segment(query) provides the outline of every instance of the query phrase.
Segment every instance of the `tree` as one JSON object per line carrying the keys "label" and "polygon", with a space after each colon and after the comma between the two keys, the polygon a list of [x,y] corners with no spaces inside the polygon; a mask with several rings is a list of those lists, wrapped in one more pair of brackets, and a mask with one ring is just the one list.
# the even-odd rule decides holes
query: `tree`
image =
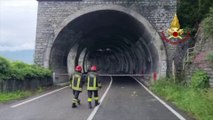
{"label": "tree", "polygon": [[204,20],[203,22],[205,35],[213,37],[213,7],[211,7],[209,11],[208,15]]}
{"label": "tree", "polygon": [[178,6],[177,13],[181,24],[183,28],[189,28],[193,31],[196,32],[196,28],[197,29],[199,24],[206,16],[208,12],[210,7],[213,6],[213,4],[212,0],[179,0],[178,2]]}

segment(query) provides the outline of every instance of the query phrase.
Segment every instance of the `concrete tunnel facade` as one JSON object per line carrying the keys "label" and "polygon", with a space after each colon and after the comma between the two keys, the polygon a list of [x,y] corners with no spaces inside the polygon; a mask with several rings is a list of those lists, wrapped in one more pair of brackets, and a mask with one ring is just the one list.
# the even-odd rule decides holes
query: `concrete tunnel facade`
{"label": "concrete tunnel facade", "polygon": [[61,79],[64,76],[61,74],[71,74],[74,70],[75,65],[83,65],[83,71],[87,71],[91,65],[97,65],[99,73],[106,74],[150,74],[156,72],[164,76],[165,72],[160,72],[160,61],[165,60],[165,55],[166,56],[164,47],[160,37],[156,31],[148,21],[143,17],[139,14],[129,9],[119,6],[111,7],[103,6],[99,8],[90,7],[92,8],[84,12],[84,10],[76,13],[76,14],[67,17],[67,19],[62,23],[60,28],[56,31],[56,35],[54,39],[53,43],[49,50],[47,50],[47,60],[45,64],[55,71]]}
{"label": "concrete tunnel facade", "polygon": [[87,71],[91,65],[98,65],[98,72],[104,74],[150,74],[154,72],[158,73],[158,77],[165,76],[171,69],[174,51],[173,47],[162,41],[160,37],[159,33],[167,30],[176,11],[177,0],[167,0],[163,1],[159,0],[130,1],[122,0],[73,0],[38,0],[38,13],[37,24],[36,41],[34,59],[34,63],[51,69],[55,74],[55,83],[67,82],[70,74],[73,72],[76,65],[83,65],[83,71]]}

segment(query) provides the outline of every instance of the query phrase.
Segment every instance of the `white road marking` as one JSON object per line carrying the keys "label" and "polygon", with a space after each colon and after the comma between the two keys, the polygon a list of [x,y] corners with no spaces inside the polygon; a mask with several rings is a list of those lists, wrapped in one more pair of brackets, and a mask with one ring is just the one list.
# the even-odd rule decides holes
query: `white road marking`
{"label": "white road marking", "polygon": [[88,120],[92,120],[97,112],[100,106],[107,94],[112,84],[113,79],[111,78],[113,77],[110,77],[111,79],[110,83],[108,87],[103,95],[100,100],[100,105],[96,106],[90,115],[87,119]]}
{"label": "white road marking", "polygon": [[25,104],[36,100],[46,96],[57,92],[69,87],[70,86],[66,86],[64,87],[50,92],[37,97],[31,99],[20,103],[15,105],[11,106],[11,108],[15,108]]}
{"label": "white road marking", "polygon": [[152,92],[145,86],[139,81],[135,78],[134,78],[140,85],[154,97],[162,104],[176,116],[181,120],[186,120],[184,117],[177,112],[171,107],[162,100]]}

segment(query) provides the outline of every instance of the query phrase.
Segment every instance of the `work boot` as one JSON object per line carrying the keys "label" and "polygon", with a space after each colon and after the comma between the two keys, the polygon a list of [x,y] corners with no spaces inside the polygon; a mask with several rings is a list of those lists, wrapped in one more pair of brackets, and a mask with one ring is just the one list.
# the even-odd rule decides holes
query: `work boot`
{"label": "work boot", "polygon": [[95,101],[95,106],[98,106],[100,103],[97,101]]}
{"label": "work boot", "polygon": [[92,109],[92,105],[90,101],[89,104],[89,109]]}
{"label": "work boot", "polygon": [[76,108],[77,107],[75,103],[72,103],[72,108]]}
{"label": "work boot", "polygon": [[81,104],[79,98],[77,102],[78,104],[79,106]]}

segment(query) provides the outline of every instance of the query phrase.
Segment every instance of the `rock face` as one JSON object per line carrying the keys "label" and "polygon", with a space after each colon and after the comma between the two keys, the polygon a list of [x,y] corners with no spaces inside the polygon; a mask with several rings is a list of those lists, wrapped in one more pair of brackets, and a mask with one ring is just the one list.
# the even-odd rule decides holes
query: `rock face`
{"label": "rock face", "polygon": [[193,56],[194,56],[192,60],[188,66],[186,73],[187,76],[186,76],[190,81],[192,73],[196,71],[197,70],[203,70],[209,75],[210,79],[210,86],[213,87],[213,64],[208,61],[207,58],[208,54],[213,51],[213,38],[211,37],[206,37],[204,34],[202,26],[201,25],[195,37],[196,41],[195,48],[194,46],[193,52]]}

